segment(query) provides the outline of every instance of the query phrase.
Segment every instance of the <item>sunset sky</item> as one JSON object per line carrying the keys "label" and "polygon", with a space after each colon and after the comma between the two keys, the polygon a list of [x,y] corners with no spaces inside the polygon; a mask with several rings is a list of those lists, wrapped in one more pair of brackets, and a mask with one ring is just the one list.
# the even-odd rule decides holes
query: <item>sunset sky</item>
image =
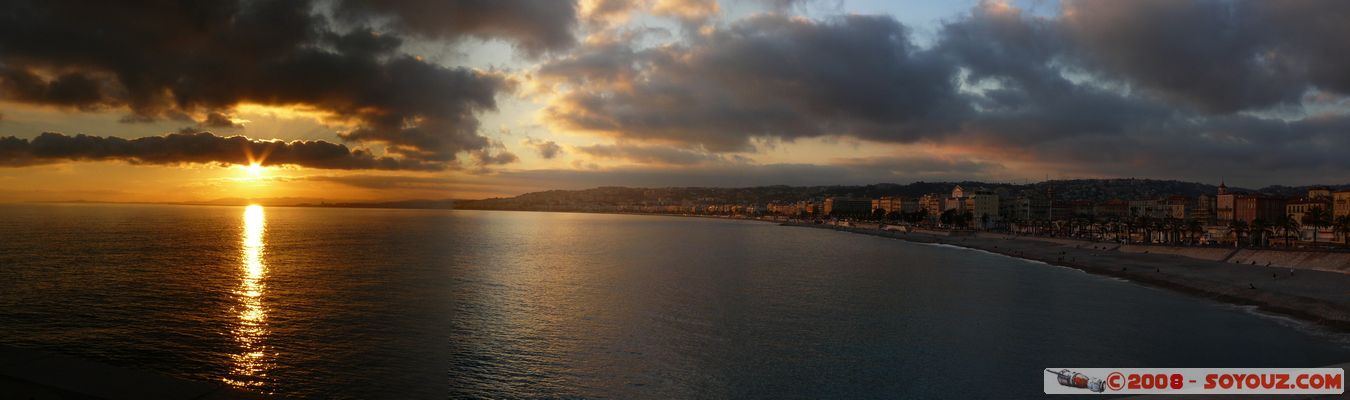
{"label": "sunset sky", "polygon": [[0,10],[0,201],[62,200],[169,201],[282,197],[346,201],[507,196],[531,191],[602,186],[720,186],[850,184],[947,180],[1017,181],[1053,178],[1130,177],[1191,180],[1251,187],[1350,182],[1350,1],[1032,1],[1010,2],[715,0],[579,1],[233,1],[132,3],[19,0]]}

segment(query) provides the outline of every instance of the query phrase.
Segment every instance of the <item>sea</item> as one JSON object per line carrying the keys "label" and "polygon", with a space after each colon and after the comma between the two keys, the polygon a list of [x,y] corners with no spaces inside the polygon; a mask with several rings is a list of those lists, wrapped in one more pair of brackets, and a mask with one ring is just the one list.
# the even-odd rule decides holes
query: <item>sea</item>
{"label": "sea", "polygon": [[72,355],[111,364],[295,398],[617,398],[700,399],[1041,398],[1046,367],[1315,367],[1350,362],[1350,342],[1345,334],[1215,301],[1059,267],[977,251],[827,230],[728,219],[537,212],[92,204],[0,204],[0,344]]}

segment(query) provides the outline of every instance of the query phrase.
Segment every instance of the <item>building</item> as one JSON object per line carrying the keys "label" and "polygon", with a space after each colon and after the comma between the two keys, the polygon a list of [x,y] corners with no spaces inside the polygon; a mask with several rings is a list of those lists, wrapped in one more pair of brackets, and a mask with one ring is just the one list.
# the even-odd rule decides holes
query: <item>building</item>
{"label": "building", "polygon": [[1334,212],[1332,208],[1333,204],[1330,197],[1308,198],[1303,198],[1292,200],[1286,203],[1285,215],[1287,215],[1297,223],[1303,224],[1304,216],[1312,209],[1319,208],[1327,212]]}
{"label": "building", "polygon": [[825,215],[838,218],[866,218],[871,216],[872,210],[872,204],[871,200],[865,199],[854,199],[839,197],[831,197],[824,200],[822,212]]}
{"label": "building", "polygon": [[1332,194],[1333,200],[1333,217],[1350,216],[1350,189],[1343,189],[1337,191]]}
{"label": "building", "polygon": [[1258,218],[1268,222],[1273,222],[1285,215],[1286,209],[1286,200],[1281,198],[1273,197],[1260,194],[1240,194],[1234,196],[1233,211],[1233,220],[1238,221],[1244,221],[1249,224]]}
{"label": "building", "polygon": [[1164,205],[1163,204],[1165,217],[1175,219],[1182,220],[1186,219],[1188,208],[1191,208],[1189,199],[1184,196],[1169,196]]}
{"label": "building", "polygon": [[931,216],[939,216],[944,210],[945,212],[943,197],[939,194],[933,194],[929,193],[922,196],[919,200],[919,207],[924,210]]}
{"label": "building", "polygon": [[956,184],[948,197],[942,200],[941,212],[951,210],[958,214],[970,213],[973,217],[974,226],[988,228],[1002,220],[1001,216],[1000,201],[998,195],[985,190],[970,191]]}
{"label": "building", "polygon": [[1034,193],[1032,194],[1020,196],[1012,201],[1010,207],[1004,208],[1008,212],[1005,216],[1006,219],[1017,221],[1048,221],[1051,217],[1051,203],[1049,198]]}
{"label": "building", "polygon": [[1074,218],[1089,218],[1095,216],[1093,202],[1086,200],[1075,200],[1068,202],[1068,205]]}
{"label": "building", "polygon": [[1311,187],[1307,193],[1307,197],[1289,201],[1286,205],[1286,209],[1285,213],[1297,223],[1302,224],[1303,218],[1310,209],[1319,208],[1334,216],[1334,198],[1329,188],[1324,186]]}
{"label": "building", "polygon": [[1129,203],[1123,200],[1117,199],[1112,199],[1095,205],[1093,211],[1097,218],[1102,219],[1107,219],[1122,220],[1128,218],[1129,214]]}
{"label": "building", "polygon": [[944,200],[943,211],[952,210],[959,214],[969,211],[967,204],[967,199],[965,195],[965,190],[960,185],[956,185],[951,192],[949,197]]}
{"label": "building", "polygon": [[1147,218],[1159,219],[1168,218],[1167,211],[1166,201],[1155,199],[1148,199],[1146,200],[1131,200],[1128,202],[1129,206],[1129,217],[1134,218],[1149,217]]}
{"label": "building", "polygon": [[899,197],[884,196],[878,199],[872,200],[872,210],[881,209],[885,214],[898,213],[903,212],[903,198]]}
{"label": "building", "polygon": [[1215,210],[1216,208],[1215,197],[1201,193],[1197,198],[1192,211],[1189,215],[1190,218],[1199,221],[1203,224],[1208,225],[1214,224],[1216,220]]}
{"label": "building", "polygon": [[920,200],[916,198],[903,198],[901,205],[902,206],[901,211],[905,213],[912,213],[917,212],[923,209],[920,203]]}
{"label": "building", "polygon": [[978,191],[967,197],[967,210],[971,211],[974,217],[974,224],[982,228],[987,229],[1001,221],[1000,214],[1000,203],[999,198],[995,193],[984,191]]}
{"label": "building", "polygon": [[1237,194],[1229,192],[1225,184],[1221,182],[1216,197],[1216,222],[1220,225],[1226,225],[1232,222],[1235,218],[1235,203]]}

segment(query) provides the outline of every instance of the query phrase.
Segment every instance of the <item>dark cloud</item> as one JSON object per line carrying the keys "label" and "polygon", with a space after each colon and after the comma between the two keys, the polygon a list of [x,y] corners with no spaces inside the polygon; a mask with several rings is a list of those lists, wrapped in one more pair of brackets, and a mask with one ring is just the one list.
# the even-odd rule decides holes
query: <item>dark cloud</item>
{"label": "dark cloud", "polygon": [[1184,1],[1149,0],[1128,2],[1090,0],[1065,3],[1063,25],[1091,66],[1099,68],[1114,76],[1120,76],[1173,99],[1185,101],[1211,112],[1228,112],[1298,100],[1306,86],[1296,68],[1280,50],[1281,44],[1259,2],[1210,0]]}
{"label": "dark cloud", "polygon": [[880,159],[848,165],[774,164],[756,165],[714,164],[673,168],[639,166],[604,169],[574,170],[559,169],[551,170],[502,171],[493,176],[493,183],[504,188],[499,190],[515,194],[540,188],[581,189],[602,186],[664,187],[671,186],[739,187],[785,184],[790,185],[852,185],[885,182],[907,183],[920,180],[959,180],[972,179],[994,181],[1003,177],[995,165],[983,171],[974,171],[964,165],[950,171],[941,170],[944,162],[897,161],[902,166],[911,163],[914,168],[894,170],[883,168],[875,168],[875,164],[888,164]]}
{"label": "dark cloud", "polygon": [[1179,1],[1152,0],[1140,1],[1079,0],[1065,3],[1064,16],[1059,19],[1087,67],[1101,71],[1106,79],[1118,79],[1132,83],[1208,113],[1229,113],[1284,104],[1297,104],[1307,90],[1314,88],[1350,95],[1350,78],[1344,72],[1350,65],[1350,43],[1343,39],[1350,34],[1350,3],[1332,0],[1272,1],[1235,1],[1213,0]]}
{"label": "dark cloud", "polygon": [[[539,80],[556,91],[544,114],[555,127],[612,136],[633,147],[642,143],[721,152],[747,151],[754,137],[787,140],[840,134],[883,142],[932,144],[960,154],[1084,176],[1150,176],[1203,179],[1240,174],[1288,180],[1311,173],[1345,174],[1350,160],[1336,153],[1349,139],[1335,130],[1350,120],[1344,107],[1313,112],[1300,104],[1310,98],[1324,105],[1346,94],[1350,55],[1347,2],[1198,1],[1067,1],[1062,15],[1041,17],[997,3],[986,3],[940,25],[933,45],[921,48],[911,42],[906,28],[888,16],[851,16],[820,20],[761,15],[717,27],[711,33],[664,45],[637,47],[624,40],[597,40],[539,67]],[[600,154],[619,158],[617,149],[600,148]],[[956,168],[931,159],[944,169]],[[654,158],[646,162],[671,164]]]}
{"label": "dark cloud", "polygon": [[322,141],[268,141],[254,140],[239,136],[223,137],[204,132],[194,133],[177,133],[133,139],[81,135],[69,136],[57,133],[44,133],[31,140],[0,136],[0,166],[12,167],[74,161],[124,161],[136,164],[173,165],[195,163],[248,165],[254,161],[264,165],[291,165],[311,168],[351,170],[362,169],[395,170],[439,170],[447,168],[444,164],[377,156],[363,150],[353,150],[344,145]]}
{"label": "dark cloud", "polygon": [[[364,10],[398,16],[405,30],[375,34],[363,20],[350,30],[340,31],[307,1],[103,2],[15,0],[0,8],[0,99],[82,109],[130,109],[126,122],[190,119],[189,115],[206,115],[206,126],[215,127],[224,120],[211,118],[243,103],[309,107],[357,126],[341,137],[352,142],[386,144],[392,153],[416,160],[442,162],[454,160],[456,153],[480,150],[491,143],[478,133],[478,113],[496,109],[495,96],[511,85],[499,74],[437,65],[399,52],[402,31],[424,33],[440,20],[448,31],[454,29],[476,36],[502,36],[531,47],[538,43],[551,47],[571,41],[563,31],[575,17],[568,2],[405,2],[364,5],[349,1],[341,3],[348,16]],[[419,7],[432,7],[412,19]]]}
{"label": "dark cloud", "polygon": [[922,180],[954,180],[979,179],[996,182],[1004,171],[1000,165],[969,160],[946,160],[919,156],[902,158],[845,159],[834,165],[785,164],[750,165],[746,164],[710,164],[677,167],[630,166],[618,168],[577,170],[569,169],[513,170],[500,171],[490,176],[471,175],[443,177],[365,174],[332,176],[310,176],[297,179],[336,183],[359,188],[382,190],[408,190],[453,193],[479,193],[487,195],[514,195],[542,189],[581,189],[603,186],[663,187],[672,186],[739,187],[781,184],[798,185],[847,185],[886,182],[907,183]]}
{"label": "dark cloud", "polygon": [[484,150],[473,153],[476,164],[480,166],[504,165],[516,162],[520,159],[514,153],[503,151],[493,152]]}
{"label": "dark cloud", "polygon": [[1000,164],[979,160],[956,158],[915,157],[867,157],[865,158],[847,158],[836,160],[831,164],[838,167],[866,171],[871,171],[891,174],[896,177],[905,177],[909,179],[923,179],[932,176],[950,177],[955,176],[992,176],[1006,168]]}
{"label": "dark cloud", "polygon": [[647,146],[624,144],[613,145],[598,144],[586,146],[578,146],[574,148],[579,152],[597,158],[625,160],[645,164],[678,165],[691,165],[712,162],[719,162],[726,161],[726,157],[716,154],[662,146]]}
{"label": "dark cloud", "polygon": [[602,43],[540,67],[540,80],[572,83],[545,111],[546,119],[563,128],[598,132],[622,138],[672,141],[702,146],[715,151],[749,150],[751,137],[793,138],[840,134],[887,140],[913,139],[925,131],[942,128],[966,107],[956,96],[951,66],[912,45],[905,27],[890,17],[850,15],[819,22],[779,15],[758,15],[691,39],[692,43],[634,50],[626,44]]}
{"label": "dark cloud", "polygon": [[0,63],[0,94],[3,98],[21,102],[49,105],[86,108],[97,108],[99,102],[104,96],[100,81],[78,72],[62,74],[48,80],[24,69],[4,68]]}
{"label": "dark cloud", "polygon": [[534,148],[541,158],[548,159],[553,159],[562,154],[563,151],[560,145],[553,141],[533,138],[526,138],[522,143],[527,146]]}
{"label": "dark cloud", "polygon": [[521,48],[533,54],[570,47],[575,41],[572,32],[578,21],[576,1],[550,0],[516,0],[460,1],[429,0],[383,1],[339,0],[337,8],[338,14],[345,19],[366,22],[373,16],[392,18],[393,26],[400,31],[436,39],[458,39],[462,37],[474,37],[482,39],[503,38],[511,40]]}
{"label": "dark cloud", "polygon": [[493,140],[489,147],[472,152],[472,156],[476,165],[480,167],[480,171],[485,172],[488,167],[513,163],[520,159],[513,153],[509,152],[503,143]]}
{"label": "dark cloud", "polygon": [[200,126],[210,128],[236,129],[243,128],[243,126],[234,122],[230,117],[222,113],[216,112],[210,112],[204,120],[199,123]]}

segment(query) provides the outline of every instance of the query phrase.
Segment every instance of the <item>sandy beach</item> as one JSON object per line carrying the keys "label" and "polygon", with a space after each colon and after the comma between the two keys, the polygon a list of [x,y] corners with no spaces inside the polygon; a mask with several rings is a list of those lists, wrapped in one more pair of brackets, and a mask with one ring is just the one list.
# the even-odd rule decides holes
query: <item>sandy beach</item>
{"label": "sandy beach", "polygon": [[908,233],[884,231],[876,229],[810,224],[785,223],[782,225],[836,230],[898,239],[915,242],[953,245],[1079,269],[1091,273],[1117,277],[1149,285],[1170,289],[1234,304],[1255,306],[1264,311],[1290,316],[1343,331],[1350,331],[1350,275],[1334,272],[1220,262],[1169,254],[1139,253],[1117,251],[1115,244],[1019,237],[1008,235],[945,236],[929,233]]}

